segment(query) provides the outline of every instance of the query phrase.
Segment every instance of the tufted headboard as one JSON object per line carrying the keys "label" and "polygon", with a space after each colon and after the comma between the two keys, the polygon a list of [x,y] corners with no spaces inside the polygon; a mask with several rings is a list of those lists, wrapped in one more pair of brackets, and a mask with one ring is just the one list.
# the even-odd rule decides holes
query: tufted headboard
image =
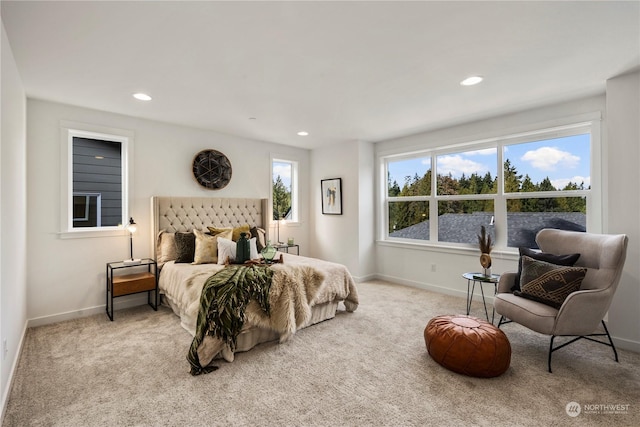
{"label": "tufted headboard", "polygon": [[235,227],[247,224],[263,228],[268,231],[269,220],[268,209],[268,199],[218,198],[196,197],[165,197],[155,196],[151,198],[152,228],[152,238],[155,257],[155,240],[160,230],[164,230],[168,232],[189,231],[193,229],[206,230],[206,226],[225,227]]}

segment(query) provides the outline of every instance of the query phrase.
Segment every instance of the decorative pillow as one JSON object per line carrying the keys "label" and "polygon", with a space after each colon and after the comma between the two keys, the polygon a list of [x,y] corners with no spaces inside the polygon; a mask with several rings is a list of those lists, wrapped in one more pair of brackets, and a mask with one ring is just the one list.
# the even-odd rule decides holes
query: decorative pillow
{"label": "decorative pillow", "polygon": [[219,238],[218,241],[218,259],[217,263],[221,265],[225,264],[228,260],[233,263],[236,257],[236,242],[225,238]]}
{"label": "decorative pillow", "polygon": [[194,261],[195,245],[195,235],[191,232],[179,232],[175,233],[175,237],[176,255],[175,263],[191,263]]}
{"label": "decorative pillow", "polygon": [[207,228],[211,234],[211,235],[215,235],[228,231],[233,231],[233,228],[229,227],[230,228],[219,228],[211,226],[207,227]]}
{"label": "decorative pillow", "polygon": [[211,234],[215,235],[227,230],[231,229],[233,233],[232,236],[232,241],[236,241],[240,238],[240,234],[243,232],[247,234],[247,238],[251,235],[251,231],[250,225],[246,224],[241,226],[232,228],[223,228],[211,227],[207,227]]}
{"label": "decorative pillow", "polygon": [[250,228],[251,227],[247,224],[241,226],[233,228],[233,234],[232,239],[233,241],[237,241],[240,237],[241,233],[246,233],[246,236],[248,239],[251,235]]}
{"label": "decorative pillow", "polygon": [[261,253],[262,249],[266,246],[266,231],[263,229],[258,227],[254,227],[250,229],[251,235],[251,237],[256,238],[257,251]]}
{"label": "decorative pillow", "polygon": [[253,237],[254,238],[249,239],[250,243],[250,259],[254,260],[260,258],[259,252],[257,248],[257,238]]}
{"label": "decorative pillow", "polygon": [[217,243],[219,238],[231,238],[232,234],[231,229],[213,236],[202,231],[198,230],[193,230],[195,237],[195,245],[194,260],[193,264],[198,264],[217,263],[218,259],[218,252]]}
{"label": "decorative pillow", "polygon": [[588,269],[581,267],[561,266],[542,261],[539,261],[527,256],[522,256],[521,291],[514,291],[515,295],[545,304],[553,307],[559,309],[569,294],[579,289]]}
{"label": "decorative pillow", "polygon": [[515,278],[515,282],[511,289],[513,291],[520,291],[520,278],[522,270],[522,257],[527,256],[536,260],[542,261],[562,266],[572,266],[576,263],[581,254],[577,253],[564,255],[555,255],[550,253],[540,252],[527,248],[523,248],[519,248],[520,257],[518,267],[518,271]]}
{"label": "decorative pillow", "polygon": [[175,233],[169,233],[165,230],[161,230],[157,236],[156,249],[156,261],[160,267],[165,263],[172,260],[175,260],[177,256],[175,242]]}

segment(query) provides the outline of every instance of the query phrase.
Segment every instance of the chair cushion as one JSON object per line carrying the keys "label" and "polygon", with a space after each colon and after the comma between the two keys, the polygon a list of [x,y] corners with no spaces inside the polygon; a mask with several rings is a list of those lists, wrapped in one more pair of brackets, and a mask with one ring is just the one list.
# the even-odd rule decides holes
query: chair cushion
{"label": "chair cushion", "polygon": [[522,256],[521,291],[514,291],[514,295],[536,301],[553,307],[559,309],[569,294],[578,290],[587,272],[587,268],[577,267],[561,266],[542,261],[536,260],[527,256]]}
{"label": "chair cushion", "polygon": [[527,256],[534,259],[562,266],[573,266],[580,257],[580,253],[576,253],[564,255],[557,255],[545,252],[539,252],[532,249],[521,247],[519,249],[520,257],[518,266],[518,270],[513,287],[510,289],[513,291],[520,291],[520,279],[522,271],[522,257]]}

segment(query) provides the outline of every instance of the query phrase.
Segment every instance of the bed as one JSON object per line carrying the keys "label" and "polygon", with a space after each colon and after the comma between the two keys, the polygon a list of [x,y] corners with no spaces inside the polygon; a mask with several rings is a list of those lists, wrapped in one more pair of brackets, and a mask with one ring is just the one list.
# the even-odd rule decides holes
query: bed
{"label": "bed", "polygon": [[[226,265],[204,259],[204,263],[176,262],[175,255],[168,248],[173,239],[192,231],[199,236],[210,227],[223,229],[244,227],[248,225],[251,231],[259,230],[265,234],[264,239],[268,239],[268,204],[266,199],[167,197],[151,197],[153,248],[159,267],[159,287],[163,305],[169,306],[180,319],[181,324],[192,336],[196,335],[196,328],[203,286],[212,275],[224,269]],[[346,311],[354,312],[358,305],[358,295],[356,286],[347,268],[343,265],[312,258],[285,253],[278,253],[277,258],[282,257],[282,263],[272,265],[274,284],[282,282],[289,287],[277,297],[282,300],[286,297],[292,300],[279,302],[283,308],[279,311],[291,310],[283,315],[272,314],[269,319],[253,300],[249,303],[243,328],[237,339],[234,350],[221,341],[209,336],[198,347],[198,355],[203,366],[218,358],[222,358],[229,362],[233,362],[235,352],[246,351],[261,343],[275,340],[286,341],[298,330],[335,317],[341,302]],[[304,301],[303,308],[298,300],[293,301],[293,296]],[[196,256],[195,262],[202,262],[204,258]]]}

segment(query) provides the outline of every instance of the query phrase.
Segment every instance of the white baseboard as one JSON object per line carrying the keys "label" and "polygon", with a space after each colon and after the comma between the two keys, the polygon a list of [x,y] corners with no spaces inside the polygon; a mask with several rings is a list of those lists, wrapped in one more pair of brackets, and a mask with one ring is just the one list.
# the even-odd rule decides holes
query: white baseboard
{"label": "white baseboard", "polygon": [[[438,285],[408,280],[392,276],[378,274],[376,277],[378,279],[400,284],[421,289],[437,292],[443,294],[455,296],[462,297],[466,299],[467,295],[466,291],[463,291],[449,288]],[[489,296],[487,295],[487,299],[489,302]]]}
{"label": "white baseboard", "polygon": [[28,327],[28,322],[25,322],[18,347],[11,367],[9,373],[9,375],[5,389],[2,392],[2,403],[0,417],[0,425],[4,425],[4,417],[6,412],[8,401],[9,396],[13,386],[13,382],[15,377],[15,372],[23,350],[24,340],[26,336],[26,332]]}
{"label": "white baseboard", "polygon": [[612,335],[612,339],[616,348],[624,349],[638,353],[640,353],[640,342],[630,340],[622,338],[616,337]]}
{"label": "white baseboard", "polygon": [[377,275],[375,274],[368,274],[370,275],[360,276],[353,276],[353,278],[356,283],[360,283],[365,282],[371,280],[373,280],[377,278]]}
{"label": "white baseboard", "polygon": [[[27,327],[35,327],[88,316],[103,313],[106,320],[109,320],[106,311],[105,305],[101,305],[50,315],[29,319],[28,322]],[[126,296],[114,299],[114,312],[121,309],[147,304],[147,293]]]}

